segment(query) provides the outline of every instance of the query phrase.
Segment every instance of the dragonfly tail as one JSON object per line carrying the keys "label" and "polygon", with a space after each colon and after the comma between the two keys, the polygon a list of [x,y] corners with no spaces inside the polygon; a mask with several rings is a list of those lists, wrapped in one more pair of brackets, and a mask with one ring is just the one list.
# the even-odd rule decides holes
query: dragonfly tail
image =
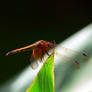
{"label": "dragonfly tail", "polygon": [[6,52],[6,56],[19,52],[24,52],[25,51],[32,50],[30,49],[34,47],[34,44],[33,44],[31,45],[30,45],[17,49],[11,51],[7,53]]}

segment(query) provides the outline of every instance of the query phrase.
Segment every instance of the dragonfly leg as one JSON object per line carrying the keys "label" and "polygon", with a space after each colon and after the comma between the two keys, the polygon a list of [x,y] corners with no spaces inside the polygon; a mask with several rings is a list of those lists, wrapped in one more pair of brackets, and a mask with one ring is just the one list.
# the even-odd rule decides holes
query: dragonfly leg
{"label": "dragonfly leg", "polygon": [[49,56],[50,56],[48,52],[45,53]]}

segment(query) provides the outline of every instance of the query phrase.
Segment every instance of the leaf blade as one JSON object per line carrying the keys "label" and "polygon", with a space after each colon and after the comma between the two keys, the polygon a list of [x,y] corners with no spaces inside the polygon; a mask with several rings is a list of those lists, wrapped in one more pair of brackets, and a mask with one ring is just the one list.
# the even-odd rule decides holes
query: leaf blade
{"label": "leaf blade", "polygon": [[27,92],[54,92],[55,91],[54,86],[54,67],[53,69],[54,65],[54,50],[51,55],[48,57],[40,70],[34,80],[30,86],[26,91]]}

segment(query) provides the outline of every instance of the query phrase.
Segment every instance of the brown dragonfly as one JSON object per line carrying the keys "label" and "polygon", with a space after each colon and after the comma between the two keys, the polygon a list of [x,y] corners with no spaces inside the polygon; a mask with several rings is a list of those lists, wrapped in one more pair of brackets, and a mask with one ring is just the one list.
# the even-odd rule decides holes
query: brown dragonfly
{"label": "brown dragonfly", "polygon": [[[43,40],[39,40],[41,41],[38,41],[34,43],[24,47],[13,50],[7,53],[6,52],[6,56],[16,53],[20,52],[24,52],[27,51],[32,50],[32,54],[30,59],[31,61],[33,57],[34,60],[36,60],[32,62],[32,60],[31,62],[31,66],[34,70],[38,65],[37,60],[39,60],[43,62],[42,59],[45,53],[49,56],[49,52],[48,54],[49,50],[50,50],[54,48],[55,48],[56,45],[54,40],[54,42],[50,42]],[[74,52],[75,52],[75,51],[67,49],[68,48],[62,47],[63,50],[66,51],[67,54],[67,51]],[[88,60],[88,56],[84,53],[82,53],[82,56],[86,57],[86,62]],[[75,60],[74,63],[78,65],[78,69],[80,66],[79,62]]]}

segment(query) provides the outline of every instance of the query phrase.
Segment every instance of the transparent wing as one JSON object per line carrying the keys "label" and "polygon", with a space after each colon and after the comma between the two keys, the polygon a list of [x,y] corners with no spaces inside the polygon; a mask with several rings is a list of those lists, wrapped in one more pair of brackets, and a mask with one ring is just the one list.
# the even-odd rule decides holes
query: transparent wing
{"label": "transparent wing", "polygon": [[88,61],[88,56],[85,52],[75,51],[77,50],[72,50],[72,49],[61,46],[57,47],[60,48],[56,50],[56,53],[59,53],[66,56],[70,57],[74,59],[78,59],[76,60],[86,62]]}
{"label": "transparent wing", "polygon": [[38,61],[32,61],[31,60],[30,65],[32,69],[36,69],[39,65],[38,66]]}
{"label": "transparent wing", "polygon": [[[58,61],[63,62],[61,63],[63,68],[63,66],[69,66],[71,64],[72,65],[73,64],[75,68],[76,69],[80,69],[80,62],[77,60],[64,55],[59,53],[55,53],[55,61]],[[57,62],[55,62],[55,63],[56,63]]]}
{"label": "transparent wing", "polygon": [[36,69],[39,65],[38,66],[38,61],[36,61],[38,60],[34,61],[33,56],[33,54],[30,58],[30,65],[32,69]]}
{"label": "transparent wing", "polygon": [[55,57],[60,60],[63,64],[71,64],[69,63],[75,64],[73,65],[77,68],[75,69],[80,69],[80,66],[82,62],[87,62],[88,60],[88,55],[86,53],[78,51],[73,50],[62,46],[58,46],[57,50],[56,48],[55,51]]}

